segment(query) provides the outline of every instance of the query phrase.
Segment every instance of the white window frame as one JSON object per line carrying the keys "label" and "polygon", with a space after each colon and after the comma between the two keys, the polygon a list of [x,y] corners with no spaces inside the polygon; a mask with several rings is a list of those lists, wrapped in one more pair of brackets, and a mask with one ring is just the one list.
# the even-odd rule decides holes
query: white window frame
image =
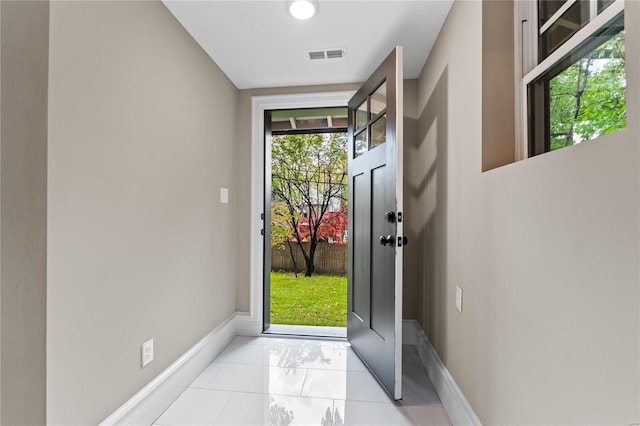
{"label": "white window frame", "polygon": [[530,83],[547,72],[554,66],[617,16],[624,11],[624,0],[616,0],[597,15],[597,0],[590,0],[590,21],[566,41],[539,63],[537,63],[538,49],[538,37],[552,25],[576,0],[568,0],[538,31],[538,0],[531,0],[527,2],[514,1],[514,32],[516,87],[515,93],[516,111],[516,161],[529,158],[528,147],[528,103],[527,88]]}

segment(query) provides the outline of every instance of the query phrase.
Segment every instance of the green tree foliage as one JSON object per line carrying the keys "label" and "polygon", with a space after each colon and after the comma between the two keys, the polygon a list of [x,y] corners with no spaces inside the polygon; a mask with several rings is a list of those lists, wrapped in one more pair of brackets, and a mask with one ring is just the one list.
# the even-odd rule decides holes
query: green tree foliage
{"label": "green tree foliage", "polygon": [[293,226],[298,223],[301,216],[299,212],[290,213],[290,210],[286,204],[282,202],[272,202],[271,209],[271,247],[286,245],[288,247],[290,256],[292,260],[295,277],[297,278],[298,274],[298,268],[295,257],[291,240],[291,237],[293,233]]}
{"label": "green tree foliage", "polygon": [[[343,133],[278,135],[272,137],[272,191],[274,198],[272,212],[272,232],[282,242],[289,242],[291,235],[300,248],[305,262],[305,276],[311,276],[314,271],[314,260],[321,226],[328,217],[327,213],[333,208],[339,208],[346,199],[347,184],[347,135]],[[304,239],[310,242],[308,250],[301,244]]]}
{"label": "green tree foliage", "polygon": [[626,110],[625,91],[626,87],[624,31],[614,36],[555,77],[549,82],[550,98],[550,134],[552,150],[572,145],[626,127]]}

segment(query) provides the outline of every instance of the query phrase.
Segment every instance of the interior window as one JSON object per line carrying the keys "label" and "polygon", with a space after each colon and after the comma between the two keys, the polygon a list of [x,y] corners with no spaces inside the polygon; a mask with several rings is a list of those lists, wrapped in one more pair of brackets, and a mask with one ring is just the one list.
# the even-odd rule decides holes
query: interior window
{"label": "interior window", "polygon": [[539,23],[536,36],[538,47],[538,65],[526,76],[526,107],[528,120],[526,133],[528,157],[573,145],[626,127],[626,86],[624,13],[621,0],[572,0],[551,2],[538,0]]}

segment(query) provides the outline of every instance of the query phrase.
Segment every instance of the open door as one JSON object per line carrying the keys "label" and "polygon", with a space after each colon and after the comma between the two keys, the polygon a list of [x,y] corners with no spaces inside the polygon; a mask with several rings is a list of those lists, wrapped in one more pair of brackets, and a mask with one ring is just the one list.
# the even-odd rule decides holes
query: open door
{"label": "open door", "polygon": [[349,214],[348,233],[349,237],[348,260],[348,320],[347,335],[352,347],[391,396],[398,401],[402,396],[402,248],[406,243],[402,228],[402,175],[403,75],[401,47],[396,47],[351,99],[348,106],[349,162]]}

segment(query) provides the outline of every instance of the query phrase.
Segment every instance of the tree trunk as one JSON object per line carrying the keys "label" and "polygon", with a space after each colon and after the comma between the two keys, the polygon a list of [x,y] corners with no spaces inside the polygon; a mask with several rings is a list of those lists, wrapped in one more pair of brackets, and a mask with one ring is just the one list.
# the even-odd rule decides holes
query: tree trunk
{"label": "tree trunk", "polygon": [[308,256],[305,256],[306,269],[305,274],[306,277],[311,277],[315,269],[314,261],[317,242],[313,238],[310,243],[309,254]]}
{"label": "tree trunk", "polygon": [[307,277],[311,277],[314,271],[314,265],[312,260],[310,259],[306,261],[306,265],[305,276]]}
{"label": "tree trunk", "polygon": [[291,242],[287,239],[287,244],[289,248],[289,250],[293,265],[295,278],[298,278],[297,265]]}

